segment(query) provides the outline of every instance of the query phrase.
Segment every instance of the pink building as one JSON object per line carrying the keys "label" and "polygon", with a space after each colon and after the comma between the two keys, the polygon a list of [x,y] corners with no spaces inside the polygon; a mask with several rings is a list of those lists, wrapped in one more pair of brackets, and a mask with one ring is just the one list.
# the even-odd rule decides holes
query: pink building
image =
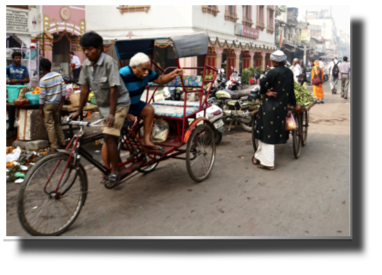
{"label": "pink building", "polygon": [[39,35],[40,45],[45,45],[41,48],[43,56],[52,61],[53,70],[56,71],[63,69],[62,74],[69,76],[70,70],[70,61],[69,52],[72,51],[83,62],[85,58],[79,44],[80,36],[84,33],[86,28],[85,13],[85,5],[67,6],[63,6],[59,5],[55,6],[51,5],[42,5],[42,27],[44,34]]}

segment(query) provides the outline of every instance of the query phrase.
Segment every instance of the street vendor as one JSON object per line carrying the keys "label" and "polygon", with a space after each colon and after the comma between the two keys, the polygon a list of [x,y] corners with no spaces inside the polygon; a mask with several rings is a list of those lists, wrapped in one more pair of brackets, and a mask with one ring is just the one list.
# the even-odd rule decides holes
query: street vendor
{"label": "street vendor", "polygon": [[288,133],[285,130],[286,124],[285,119],[286,119],[288,103],[294,106],[294,110],[297,112],[301,111],[301,106],[296,104],[296,100],[294,90],[294,78],[293,73],[289,68],[285,67],[286,56],[282,51],[278,50],[271,54],[270,58],[274,69],[270,70],[266,76],[260,80],[260,93],[264,95],[257,117],[255,133],[255,139],[258,139],[258,147],[252,159],[253,164],[264,169],[274,170],[274,152],[275,144],[281,144],[286,143]]}
{"label": "street vendor", "polygon": [[[6,74],[7,82],[6,80],[7,85],[24,85],[30,82],[29,74],[28,72],[28,68],[24,65],[21,64],[22,56],[21,52],[13,52],[12,55],[12,64],[6,67]],[[15,107],[13,106],[8,106],[9,114],[9,125],[7,133],[7,135],[14,135],[15,130],[14,126],[15,114]]]}
{"label": "street vendor", "polygon": [[28,68],[24,65],[21,64],[22,54],[19,52],[16,52],[12,53],[12,64],[6,67],[7,85],[24,85],[30,82],[29,74],[28,72]]}
{"label": "street vendor", "polygon": [[[73,120],[77,118],[81,113],[87,101],[89,92],[90,85],[94,93],[99,111],[101,115],[106,118],[105,122],[105,126],[102,131],[107,149],[107,162],[104,166],[108,166],[110,160],[111,166],[111,175],[103,180],[113,183],[117,183],[120,179],[120,175],[124,172],[119,173],[117,164],[121,162],[118,151],[117,144],[120,133],[122,127],[130,106],[130,97],[128,92],[119,73],[117,62],[110,56],[103,53],[103,40],[101,36],[94,32],[87,32],[80,38],[80,44],[87,59],[84,61],[79,80],[81,87],[80,103],[77,112],[71,114]],[[141,163],[135,164],[140,165]]]}

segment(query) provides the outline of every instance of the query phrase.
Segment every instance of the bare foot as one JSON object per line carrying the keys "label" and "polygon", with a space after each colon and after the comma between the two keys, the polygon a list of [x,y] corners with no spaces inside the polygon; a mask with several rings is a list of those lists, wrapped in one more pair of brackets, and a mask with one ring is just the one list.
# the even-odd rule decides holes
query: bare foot
{"label": "bare foot", "polygon": [[256,166],[259,168],[267,170],[274,170],[275,168],[274,167],[270,167],[266,166],[259,164],[261,165]]}

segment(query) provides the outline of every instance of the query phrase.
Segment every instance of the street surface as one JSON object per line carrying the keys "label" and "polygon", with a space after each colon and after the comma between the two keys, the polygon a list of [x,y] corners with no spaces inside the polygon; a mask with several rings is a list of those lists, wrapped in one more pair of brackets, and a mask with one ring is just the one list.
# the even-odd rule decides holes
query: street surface
{"label": "street surface", "polygon": [[[120,186],[110,190],[100,184],[101,173],[85,162],[89,181],[89,192],[85,205],[76,221],[62,236],[242,236],[329,237],[350,236],[350,96],[347,101],[340,97],[339,90],[337,95],[332,95],[327,81],[324,85],[325,97],[325,104],[317,104],[310,111],[307,145],[303,147],[299,159],[294,158],[291,137],[286,144],[276,146],[275,171],[260,170],[250,162],[254,153],[251,140],[251,134],[242,130],[240,126],[232,127],[230,132],[225,131],[221,144],[217,146],[216,160],[210,177],[203,182],[197,184],[188,176],[185,160],[168,160],[160,163],[155,171],[147,175],[139,174]],[[17,199],[19,184],[7,182],[7,236],[28,236],[21,226],[17,216]],[[100,145],[88,145],[89,151],[100,159]]]}

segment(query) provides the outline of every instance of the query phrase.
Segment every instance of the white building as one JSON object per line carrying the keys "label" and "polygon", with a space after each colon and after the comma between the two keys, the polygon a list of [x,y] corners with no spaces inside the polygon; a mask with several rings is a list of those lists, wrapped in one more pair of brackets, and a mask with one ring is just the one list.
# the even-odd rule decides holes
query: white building
{"label": "white building", "polygon": [[[116,39],[136,38],[162,35],[176,35],[204,31],[208,32],[210,38],[207,64],[220,68],[225,68],[229,76],[231,71],[230,66],[234,67],[237,71],[254,66],[261,66],[264,70],[266,63],[270,65],[269,54],[276,49],[274,43],[274,6],[210,5],[206,6],[194,5],[151,6],[147,5],[134,6],[126,5],[91,6],[86,5],[86,29],[99,33],[107,42],[111,43]],[[160,56],[166,56],[166,60],[162,61],[167,65],[171,63],[172,53],[163,47],[170,45],[164,45],[156,50]],[[185,66],[195,67],[202,61],[196,57],[181,60]]]}
{"label": "white building", "polygon": [[331,51],[333,55],[337,55],[337,31],[334,19],[330,17],[329,18],[315,19],[308,19],[308,22],[312,25],[320,25],[321,27],[321,33],[322,37],[326,40],[326,49]]}

